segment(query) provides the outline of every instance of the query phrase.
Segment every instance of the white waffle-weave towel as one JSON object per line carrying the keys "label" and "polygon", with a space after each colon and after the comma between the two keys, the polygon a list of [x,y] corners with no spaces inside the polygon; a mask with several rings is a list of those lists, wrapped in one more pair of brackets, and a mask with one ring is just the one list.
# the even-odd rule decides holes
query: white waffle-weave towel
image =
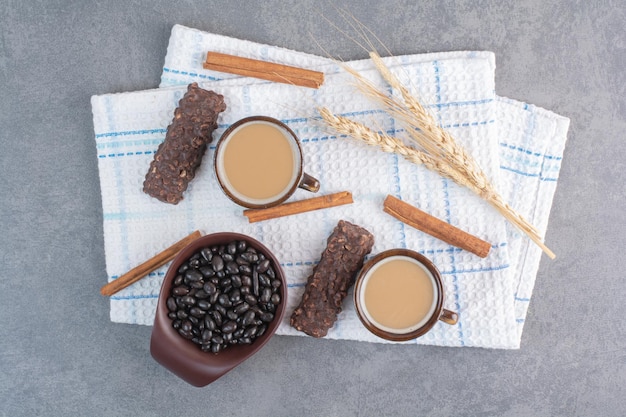
{"label": "white waffle-weave towel", "polygon": [[[538,107],[496,95],[496,114],[494,120],[497,131],[500,171],[497,179],[504,198],[545,235],[553,198],[556,188],[570,119]],[[232,78],[237,76],[204,70],[202,64],[208,50],[241,55],[251,58],[268,60],[290,65],[301,65],[313,68],[326,68],[327,60],[321,57],[291,50],[213,34],[177,25],[173,27],[163,70],[161,86],[185,84],[195,80],[209,79],[214,80]],[[527,311],[542,253],[531,241],[520,235],[514,227],[507,223],[508,246],[511,260],[509,276],[514,282],[514,298],[519,345]],[[437,54],[425,54],[421,57],[436,59]]]}
{"label": "white waffle-weave towel", "polygon": [[[356,99],[345,75],[328,75],[326,84],[318,91],[249,80],[212,81],[203,85],[225,95],[229,108],[222,116],[216,136],[233,121],[251,114],[265,114],[285,120],[302,139],[307,171],[322,180],[322,193],[350,189],[355,195],[355,205],[252,225],[241,216],[241,210],[224,197],[217,187],[210,166],[211,150],[205,157],[205,163],[187,192],[185,200],[177,206],[167,206],[141,193],[141,182],[155,149],[163,138],[174,108],[184,89],[175,88],[93,97],[92,102],[102,190],[108,279],[113,279],[196,227],[206,233],[223,230],[241,231],[262,240],[278,255],[287,274],[290,288],[289,311],[297,304],[306,278],[323,249],[326,237],[341,217],[368,228],[378,239],[373,253],[392,247],[405,246],[424,252],[435,261],[443,272],[448,296],[446,306],[459,312],[462,318],[457,326],[440,325],[416,342],[439,345],[514,348],[519,346],[521,327],[514,325],[524,311],[533,283],[517,281],[511,272],[516,259],[508,255],[513,240],[523,242],[515,233],[507,237],[503,221],[487,206],[469,193],[427,171],[344,138],[336,138],[312,119],[316,105],[325,105],[335,111],[390,130],[395,128],[392,122],[369,103]],[[420,95],[431,99],[440,121],[471,149],[490,175],[497,179],[503,169],[529,179],[545,179],[541,175],[516,169],[528,165],[517,154],[511,157],[519,166],[502,167],[500,159],[503,149],[535,156],[534,148],[519,150],[515,143],[498,142],[496,114],[507,105],[522,112],[510,122],[519,124],[531,107],[524,108],[513,102],[502,102],[493,95],[493,56],[488,53],[450,53],[434,55],[401,57],[388,61],[401,76],[408,76]],[[394,194],[495,244],[491,254],[485,261],[401,225],[380,211],[382,200],[387,193]],[[111,319],[119,322],[151,324],[164,267],[150,277],[111,298]],[[346,308],[328,337],[375,341],[381,341],[365,331],[356,319],[351,303],[346,301]],[[191,35],[200,45],[183,42],[194,50],[210,38],[211,46],[215,46],[215,36],[178,26],[173,29],[168,58],[180,34]],[[257,44],[258,55],[251,56],[266,59],[268,52],[278,50],[290,59],[278,61],[304,66],[300,59],[301,54]],[[167,74],[207,80],[216,75],[185,67],[173,70],[166,59]],[[252,48],[255,44],[217,36],[221,43],[231,46],[221,51],[240,54],[239,43]],[[354,65],[373,78],[378,78],[365,61]],[[558,153],[550,153],[548,158],[557,174],[560,161]],[[280,326],[279,334],[298,334],[285,323]],[[533,135],[521,135],[531,145]],[[301,191],[293,199],[307,197]],[[525,252],[537,252],[526,244]],[[302,225],[317,224],[316,229]]]}

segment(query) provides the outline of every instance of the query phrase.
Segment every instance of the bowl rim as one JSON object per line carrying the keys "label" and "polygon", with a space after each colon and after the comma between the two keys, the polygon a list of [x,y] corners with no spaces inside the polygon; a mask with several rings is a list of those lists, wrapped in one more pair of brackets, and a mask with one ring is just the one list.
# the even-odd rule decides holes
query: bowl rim
{"label": "bowl rim", "polygon": [[[150,353],[157,362],[187,382],[198,387],[207,385],[228,372],[252,356],[264,346],[275,333],[285,315],[287,300],[287,285],[285,275],[280,263],[272,251],[259,241],[250,236],[234,232],[216,232],[200,237],[192,242],[179,252],[170,265],[162,282],[157,303],[155,318],[150,341]],[[281,301],[276,310],[274,319],[269,323],[266,332],[249,345],[232,345],[217,354],[203,351],[194,343],[181,337],[171,324],[172,320],[167,316],[168,312],[166,301],[169,296],[173,281],[177,275],[180,265],[203,247],[226,244],[238,240],[244,240],[251,246],[265,255],[272,263],[277,278],[281,280],[280,292],[281,296]]]}

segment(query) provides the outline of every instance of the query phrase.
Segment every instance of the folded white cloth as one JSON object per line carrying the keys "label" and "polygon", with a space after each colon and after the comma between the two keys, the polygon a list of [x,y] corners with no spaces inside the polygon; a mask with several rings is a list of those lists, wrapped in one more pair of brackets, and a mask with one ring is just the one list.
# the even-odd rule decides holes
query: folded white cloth
{"label": "folded white cloth", "polygon": [[[412,343],[501,348],[519,348],[523,323],[541,253],[522,236],[507,227],[503,219],[484,202],[453,183],[397,157],[335,135],[316,119],[316,107],[323,106],[375,127],[393,132],[399,129],[386,114],[354,92],[350,78],[333,63],[319,57],[175,26],[170,40],[161,85],[196,82],[225,96],[228,108],[219,119],[220,126],[214,137],[239,118],[255,114],[269,115],[285,121],[301,138],[305,155],[305,170],[322,181],[321,194],[350,189],[356,202],[352,205],[249,225],[239,209],[220,192],[212,172],[212,150],[207,153],[203,164],[180,204],[174,207],[155,200],[140,192],[144,175],[185,87],[179,87],[92,97],[92,104],[102,192],[107,270],[110,281],[196,228],[206,233],[228,230],[246,233],[264,242],[280,259],[289,283],[288,312],[277,334],[302,335],[288,326],[288,317],[300,298],[306,280],[325,245],[326,238],[340,218],[368,228],[377,238],[373,253],[394,247],[409,247],[430,256],[443,273],[447,297],[445,307],[460,312],[457,326],[438,324],[430,333]],[[455,52],[387,58],[388,65],[417,91],[443,124],[469,149],[509,200],[545,232],[567,130],[567,120],[543,110],[494,96],[494,56],[487,52]],[[305,67],[321,67],[327,75],[325,84],[318,91],[203,71],[201,64],[207,49]],[[382,200],[390,193],[494,244],[490,256],[484,260],[436,240],[397,221],[382,212]],[[111,298],[111,319],[118,322],[151,324],[161,281],[166,269],[162,269]],[[345,310],[327,337],[383,342],[363,329],[355,314],[351,300],[345,300]],[[351,64],[382,87],[387,88],[366,60]],[[309,198],[305,191],[298,191],[293,199]]]}
{"label": "folded white cloth", "polygon": [[[497,100],[500,146],[499,150],[500,162],[500,175],[503,197],[537,228],[544,237],[548,225],[549,215],[557,185],[570,119],[538,107],[498,96]],[[536,245],[508,224],[507,231],[512,274],[515,284],[514,299],[518,332],[520,340],[542,253]]]}

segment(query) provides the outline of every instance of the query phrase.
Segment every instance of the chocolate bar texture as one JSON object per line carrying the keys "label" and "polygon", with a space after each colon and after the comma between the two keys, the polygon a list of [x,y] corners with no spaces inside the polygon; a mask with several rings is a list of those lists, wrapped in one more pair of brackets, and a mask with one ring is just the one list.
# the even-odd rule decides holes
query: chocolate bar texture
{"label": "chocolate bar texture", "polygon": [[217,127],[217,119],[219,114],[227,108],[223,96],[211,91],[205,90],[198,87],[197,83],[192,83],[185,94],[181,99],[178,106],[175,110],[172,123],[168,126],[165,140],[159,146],[151,163],[143,185],[143,191],[153,197],[170,204],[178,204],[183,198],[183,193],[195,176],[196,170],[200,165],[208,144],[212,141],[212,133]]}
{"label": "chocolate bar texture", "polygon": [[300,303],[291,316],[290,323],[292,327],[314,337],[324,337],[335,322],[338,314],[342,311],[342,304],[350,287],[354,284],[356,275],[362,266],[366,255],[371,251],[374,243],[374,238],[370,231],[341,219],[327,240],[327,245],[318,264],[308,278],[304,293]]}

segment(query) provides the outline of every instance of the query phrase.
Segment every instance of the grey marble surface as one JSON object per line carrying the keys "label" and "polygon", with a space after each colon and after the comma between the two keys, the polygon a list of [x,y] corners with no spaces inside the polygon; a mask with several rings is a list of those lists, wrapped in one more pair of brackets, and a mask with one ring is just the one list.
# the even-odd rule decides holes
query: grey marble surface
{"label": "grey marble surface", "polygon": [[374,31],[394,54],[470,49],[495,51],[497,62],[496,78],[497,94],[536,104],[571,118],[570,132],[547,236],[547,243],[560,257],[542,260],[525,327],[520,351],[382,345],[276,336],[259,354],[207,388],[193,388],[155,363],[148,353],[150,328],[110,323],[108,300],[97,291],[106,281],[99,182],[89,99],[91,95],[157,87],[171,27],[176,23],[217,33],[314,53],[321,53],[313,38],[332,54],[347,59],[364,58],[367,53],[332,29],[319,14],[336,19],[337,13],[330,2],[300,1],[120,1],[0,1],[0,360],[0,416],[139,415],[264,415],[287,416],[319,415],[546,416],[626,416],[626,325],[622,318],[626,289],[624,278],[625,214],[626,46],[624,1],[348,1],[339,3]]}

